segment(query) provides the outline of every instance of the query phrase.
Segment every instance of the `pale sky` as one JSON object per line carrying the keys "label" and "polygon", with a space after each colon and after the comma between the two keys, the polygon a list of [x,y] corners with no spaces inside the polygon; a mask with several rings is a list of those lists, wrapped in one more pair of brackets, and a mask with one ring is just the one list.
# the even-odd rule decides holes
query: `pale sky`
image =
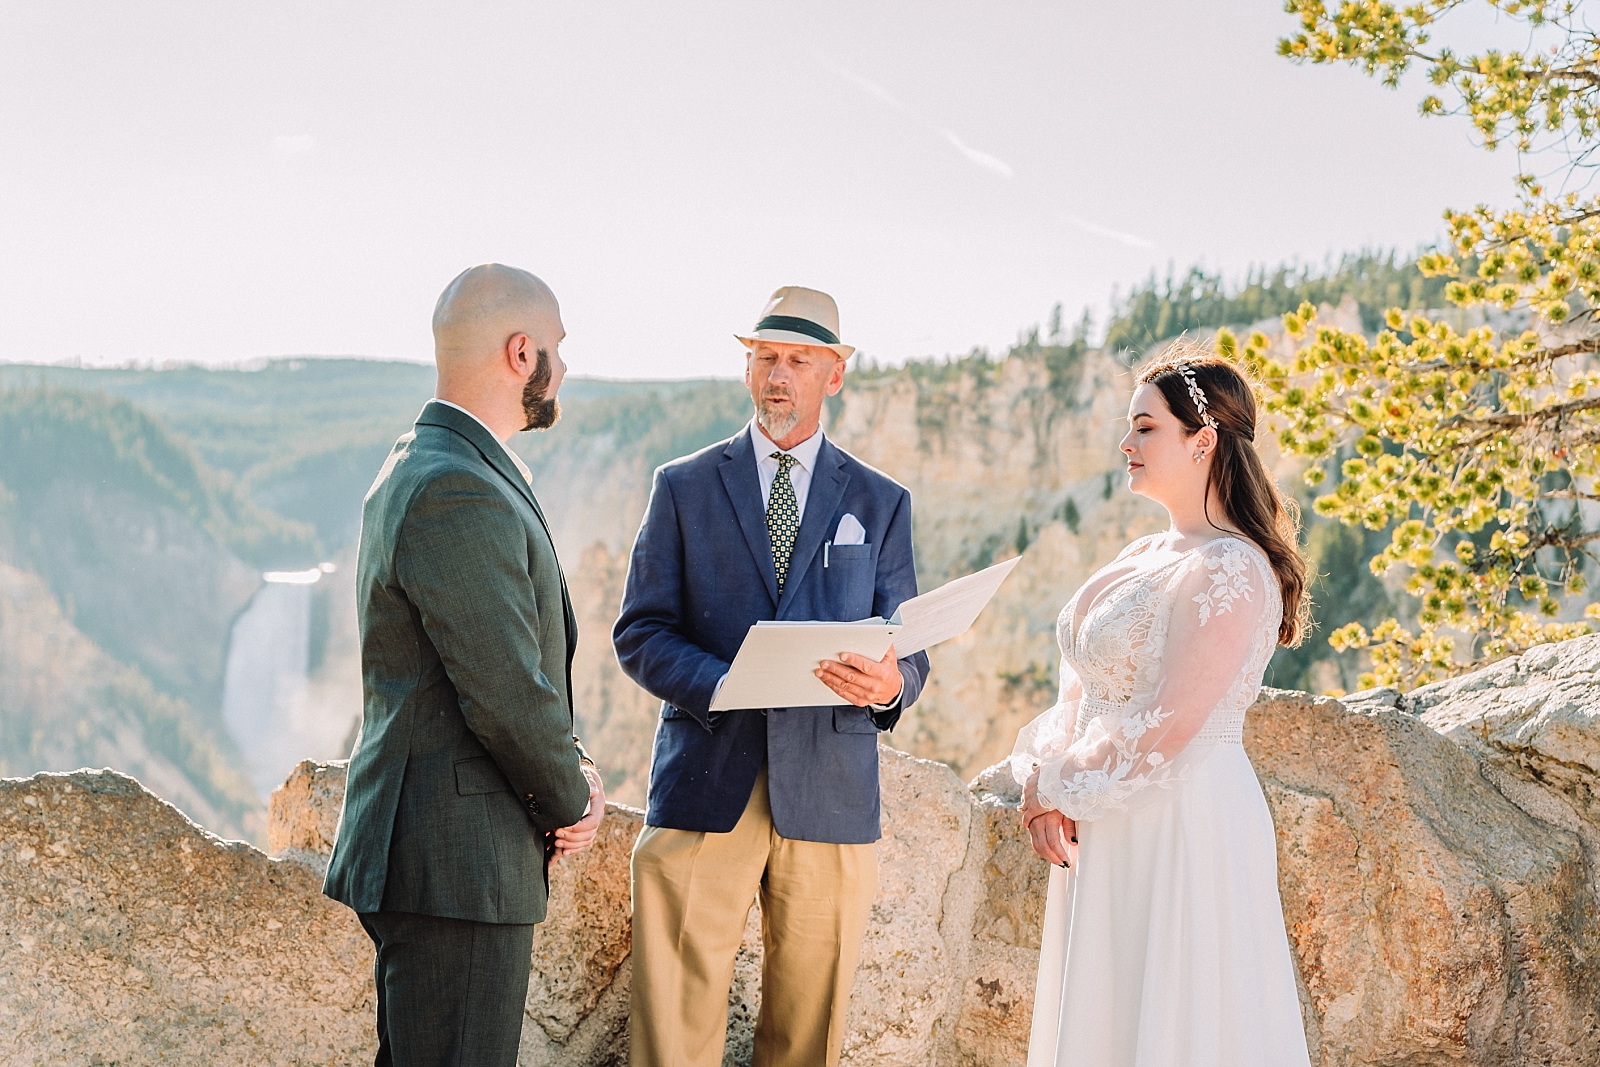
{"label": "pale sky", "polygon": [[464,266],[496,259],[540,273],[560,296],[569,336],[562,350],[574,373],[619,377],[685,377],[742,372],[742,349],[730,334],[752,325],[769,291],[786,283],[825,288],[840,301],[843,338],[884,362],[1005,345],[1063,301],[1069,317],[1156,271],[1200,261],[1228,272],[1371,246],[1411,248],[1440,236],[1442,208],[1510,202],[1514,157],[1475,149],[1463,121],[1417,118],[1418,86],[1394,92],[1351,70],[1297,67],[1275,56],[1274,41],[1294,26],[1277,0],[890,2],[502,3],[82,2],[13,3],[0,6],[0,360],[219,364],[301,353],[430,360],[429,316],[438,291]]}

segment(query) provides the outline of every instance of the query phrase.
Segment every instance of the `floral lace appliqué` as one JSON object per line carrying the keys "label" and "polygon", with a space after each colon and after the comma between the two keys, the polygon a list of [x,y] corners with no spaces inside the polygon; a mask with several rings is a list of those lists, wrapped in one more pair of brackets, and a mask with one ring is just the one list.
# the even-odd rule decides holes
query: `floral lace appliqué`
{"label": "floral lace appliqu\u00e9", "polygon": [[[1157,796],[1179,786],[1191,776],[1197,757],[1190,750],[1211,743],[1207,738],[1237,738],[1276,644],[1280,610],[1270,563],[1255,547],[1231,538],[1218,540],[1191,553],[1163,552],[1158,539],[1143,539],[1121,555],[1119,561],[1142,555],[1141,566],[1112,584],[1078,617],[1077,603],[1096,578],[1080,589],[1058,618],[1057,635],[1062,653],[1062,692],[1058,704],[1023,728],[1009,762],[1019,784],[1038,770],[1040,797],[1073,819],[1094,819],[1112,812],[1136,810],[1145,801],[1140,795]],[[1243,647],[1229,647],[1227,654],[1240,661],[1227,686],[1206,700],[1204,725],[1184,749],[1165,753],[1157,747],[1178,716],[1193,714],[1178,703],[1148,699],[1162,684],[1168,638],[1183,603],[1197,603],[1199,625],[1220,616],[1250,616],[1252,625]],[[1176,594],[1188,564],[1200,564],[1203,582],[1190,582],[1181,596]],[[1098,752],[1091,760],[1068,766],[1072,749]]]}
{"label": "floral lace appliqu\u00e9", "polygon": [[1152,786],[1174,785],[1162,755],[1156,752],[1140,753],[1138,741],[1145,733],[1156,728],[1174,713],[1157,708],[1116,716],[1116,730],[1108,733],[1115,751],[1100,768],[1083,769],[1061,779],[1061,786],[1067,793],[1093,806],[1111,809],[1119,807],[1132,795]]}
{"label": "floral lace appliqu\u00e9", "polygon": [[1203,627],[1212,616],[1233,611],[1235,600],[1251,601],[1253,590],[1249,580],[1249,564],[1245,549],[1237,544],[1226,544],[1219,553],[1206,557],[1205,564],[1211,583],[1209,589],[1193,597],[1193,601],[1199,604],[1199,621]]}

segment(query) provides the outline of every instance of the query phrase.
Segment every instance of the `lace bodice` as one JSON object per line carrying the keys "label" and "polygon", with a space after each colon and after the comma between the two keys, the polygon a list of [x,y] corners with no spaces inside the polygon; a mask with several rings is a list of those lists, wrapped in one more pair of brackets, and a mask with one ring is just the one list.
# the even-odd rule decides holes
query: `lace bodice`
{"label": "lace bodice", "polygon": [[1038,768],[1040,797],[1074,819],[1091,819],[1106,812],[1123,810],[1180,781],[1209,745],[1239,742],[1246,708],[1252,703],[1274,649],[1282,611],[1277,581],[1264,555],[1251,542],[1227,536],[1183,553],[1172,549],[1173,533],[1138,539],[1079,589],[1058,618],[1058,641],[1062,655],[1059,702],[1022,730],[1012,757],[1013,774],[1022,782]]}

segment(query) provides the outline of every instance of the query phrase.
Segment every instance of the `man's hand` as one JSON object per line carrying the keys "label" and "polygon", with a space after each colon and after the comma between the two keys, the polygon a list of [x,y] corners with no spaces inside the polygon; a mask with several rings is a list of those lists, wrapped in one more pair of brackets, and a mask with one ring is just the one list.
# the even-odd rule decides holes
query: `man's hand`
{"label": "man's hand", "polygon": [[825,660],[814,673],[833,691],[850,704],[861,707],[872,704],[883,705],[892,704],[900,695],[903,683],[892,644],[881,661],[875,661],[853,653],[840,653],[839,661]]}
{"label": "man's hand", "polygon": [[1036,769],[1024,785],[1021,817],[1029,833],[1031,842],[1037,854],[1058,866],[1071,867],[1076,863],[1078,847],[1075,822],[1065,817],[1060,811],[1045,807],[1040,800],[1037,790],[1038,774]]}
{"label": "man's hand", "polygon": [[584,850],[593,844],[604,815],[605,801],[602,781],[598,771],[588,764],[581,764],[580,769],[590,783],[590,800],[588,812],[580,821],[568,827],[556,830],[554,834],[555,846],[551,857],[553,862],[560,860],[563,856]]}

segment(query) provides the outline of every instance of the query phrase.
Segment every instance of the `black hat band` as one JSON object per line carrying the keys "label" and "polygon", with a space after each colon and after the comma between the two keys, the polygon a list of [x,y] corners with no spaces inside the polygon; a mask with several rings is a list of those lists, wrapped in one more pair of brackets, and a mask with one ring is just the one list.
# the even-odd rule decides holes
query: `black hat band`
{"label": "black hat band", "polygon": [[825,327],[810,320],[798,317],[777,315],[770,315],[759,321],[754,328],[757,332],[767,329],[783,330],[789,332],[801,334],[818,340],[827,345],[836,345],[841,343],[836,335]]}

